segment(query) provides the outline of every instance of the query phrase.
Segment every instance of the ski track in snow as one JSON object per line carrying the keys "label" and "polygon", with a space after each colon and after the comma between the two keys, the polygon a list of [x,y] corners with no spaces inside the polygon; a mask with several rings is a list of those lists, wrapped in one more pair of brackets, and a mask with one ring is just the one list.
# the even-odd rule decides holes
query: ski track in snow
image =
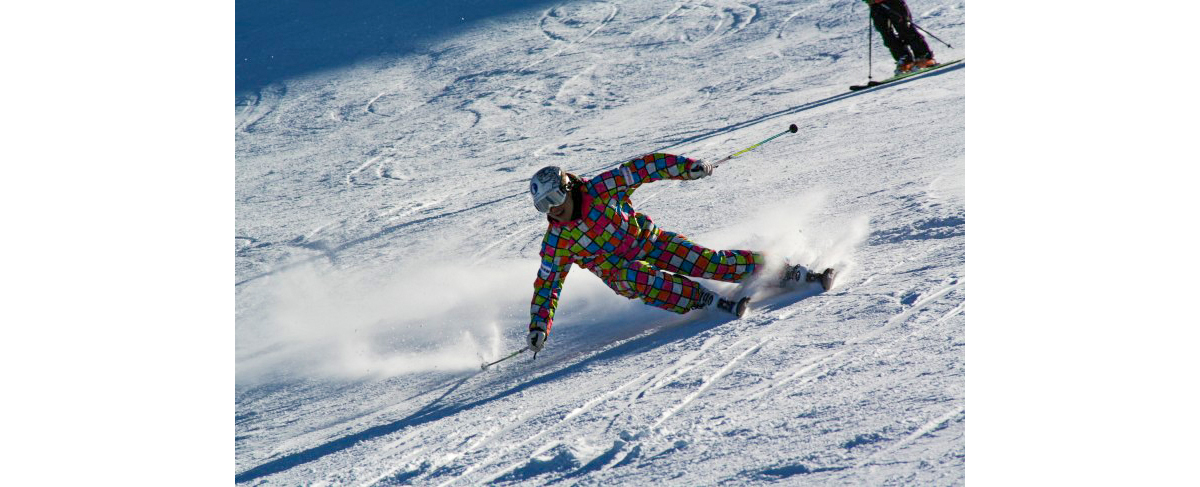
{"label": "ski track in snow", "polygon": [[[656,428],[673,415],[685,407],[710,388],[714,382],[725,375],[742,359],[748,355],[757,351],[765,342],[771,340],[767,338],[747,349],[732,359],[723,366],[714,374],[706,378],[703,382],[700,387],[686,397],[676,405],[665,411],[660,417],[651,427]],[[739,345],[748,338],[735,343],[735,346]]]}
{"label": "ski track in snow", "polygon": [[[647,394],[672,382],[680,376],[710,360],[713,356],[697,359],[719,341],[719,337],[711,337],[695,351],[685,355],[673,363],[647,379],[652,374],[648,371],[638,377],[600,395],[566,414],[553,427],[560,426],[640,383],[645,384],[631,393],[630,398],[624,406],[626,411]],[[756,351],[762,346],[766,339],[748,348],[727,362],[714,374],[706,378],[701,386],[675,405],[663,411],[657,420],[650,428],[656,428],[708,390],[712,384],[728,373],[740,360]],[[528,458],[500,470],[489,477],[485,483],[491,483],[518,468],[528,463]],[[739,347],[751,337],[747,337],[724,349],[716,355]],[[542,432],[521,442],[518,447],[541,437]],[[550,447],[539,448],[543,452]],[[449,485],[453,480],[440,485]],[[465,477],[472,469],[462,475]]]}
{"label": "ski track in snow", "polygon": [[[782,373],[785,377],[766,386],[746,396],[746,400],[755,401],[776,390],[781,390],[782,386],[804,376],[796,386],[814,380],[818,377],[809,373],[833,362],[837,359],[845,355],[856,345],[868,342],[882,335],[918,312],[926,305],[944,296],[950,292],[962,288],[965,282],[957,282],[948,286],[943,287],[921,301],[909,307],[889,320],[879,328],[858,336],[845,340],[845,345],[838,350],[810,357],[799,365]],[[947,318],[963,310],[961,304],[939,320]]]}
{"label": "ski track in snow", "polygon": [[[572,410],[550,427],[544,429],[540,432],[520,442],[512,448],[502,451],[500,455],[487,458],[482,461],[467,468],[460,477],[439,484],[443,486],[449,485],[478,469],[489,466],[504,454],[540,438],[553,429],[563,425],[590,410],[597,405],[608,400],[634,385],[644,380],[649,373],[647,372],[635,379],[627,382],[616,388],[608,391]],[[527,463],[529,459],[524,459],[515,464],[500,469],[495,473],[490,475],[485,483],[490,483]]]}
{"label": "ski track in snow", "polygon": [[956,406],[946,413],[926,423],[904,438],[894,443],[887,448],[871,455],[857,464],[856,467],[860,468],[871,464],[905,446],[911,443],[918,438],[925,435],[954,418],[965,412],[965,406]]}
{"label": "ski track in snow", "polygon": [[260,90],[255,95],[254,99],[238,112],[235,127],[237,131],[242,132],[250,131],[255,124],[275,111],[283,97],[287,95],[286,87],[278,85],[271,85]]}
{"label": "ski track in snow", "polygon": [[[379,357],[413,353],[407,340],[463,325],[457,315],[424,317],[410,329],[360,323],[338,332],[355,310],[304,290],[315,285],[292,274],[314,274],[316,282],[345,273],[366,275],[357,296],[377,294],[418,261],[490,268],[501,262],[535,262],[545,217],[531,212],[523,190],[529,173],[553,163],[586,177],[648,152],[670,151],[713,160],[797,122],[803,130],[746,154],[702,181],[661,181],[639,189],[633,203],[665,229],[689,235],[717,233],[792,195],[819,188],[830,195],[820,208],[804,208],[807,258],[818,258],[853,215],[869,216],[869,237],[840,258],[854,266],[829,293],[799,291],[763,297],[746,319],[680,318],[632,308],[586,272],[574,271],[565,286],[553,342],[534,362],[525,356],[476,375],[440,369],[368,380],[300,376],[256,385],[237,384],[236,477],[239,484],[384,485],[576,484],[675,485],[775,482],[822,485],[963,484],[963,331],[966,307],[962,67],[862,92],[844,91],[864,76],[863,5],[822,2],[706,2],[566,1],[472,24],[397,61],[270,84],[235,104],[238,168],[236,235],[239,373],[253,357],[287,356],[295,343],[322,350],[365,341]],[[522,340],[528,295],[515,299],[484,294],[495,330],[469,329],[482,348],[467,352],[493,358]],[[964,45],[963,2],[909,2],[948,41]],[[260,327],[300,315],[307,309],[331,316],[317,337]],[[422,296],[388,295],[378,298],[416,311],[448,290],[426,285]],[[529,287],[530,275],[485,284],[492,295]],[[319,363],[329,369],[379,366],[354,354],[363,364]],[[939,58],[963,57],[938,46]],[[311,357],[293,356],[279,371]],[[928,141],[920,150],[902,141]]]}
{"label": "ski track in snow", "polygon": [[566,52],[576,47],[609,25],[609,24],[618,14],[620,9],[617,5],[606,2],[596,2],[605,5],[609,8],[609,13],[597,26],[579,39],[568,41],[564,39],[557,38],[548,34],[544,27],[544,22],[558,7],[553,8],[547,11],[539,22],[543,34],[550,40],[556,42],[566,42],[567,45],[547,56],[539,59],[518,69],[517,72],[523,72],[528,71],[535,66],[541,64]]}

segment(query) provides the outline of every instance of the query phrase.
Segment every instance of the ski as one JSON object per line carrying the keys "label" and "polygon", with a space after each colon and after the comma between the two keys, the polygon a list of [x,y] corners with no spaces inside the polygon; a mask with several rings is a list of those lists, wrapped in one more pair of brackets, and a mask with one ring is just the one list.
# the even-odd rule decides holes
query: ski
{"label": "ski", "polygon": [[726,299],[722,297],[718,297],[715,305],[717,309],[731,314],[739,318],[744,318],[748,311],[750,299],[749,297],[744,297],[738,300]]}
{"label": "ski", "polygon": [[824,291],[827,291],[833,287],[834,280],[836,277],[836,271],[832,268],[827,268],[822,274],[814,274],[810,273],[806,278],[806,281],[812,282],[813,281],[819,281]]}
{"label": "ski", "polygon": [[940,63],[933,66],[916,70],[879,81],[870,81],[864,85],[853,85],[848,88],[852,91],[856,91],[881,85],[907,78],[919,75],[953,65],[963,62],[965,58],[944,63]]}
{"label": "ski", "polygon": [[807,282],[819,282],[825,292],[830,290],[838,273],[832,268],[827,268],[821,273],[810,272],[804,266],[800,265],[793,266],[788,264],[778,286],[781,287],[788,287],[790,282],[802,281]]}

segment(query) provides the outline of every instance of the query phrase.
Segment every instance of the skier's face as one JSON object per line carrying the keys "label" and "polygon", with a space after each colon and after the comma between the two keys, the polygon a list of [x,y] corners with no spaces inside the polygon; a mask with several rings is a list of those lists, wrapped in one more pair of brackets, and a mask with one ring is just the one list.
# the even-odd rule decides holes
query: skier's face
{"label": "skier's face", "polygon": [[548,215],[557,221],[562,222],[568,221],[573,211],[573,198],[569,196],[564,200],[562,204],[550,208]]}

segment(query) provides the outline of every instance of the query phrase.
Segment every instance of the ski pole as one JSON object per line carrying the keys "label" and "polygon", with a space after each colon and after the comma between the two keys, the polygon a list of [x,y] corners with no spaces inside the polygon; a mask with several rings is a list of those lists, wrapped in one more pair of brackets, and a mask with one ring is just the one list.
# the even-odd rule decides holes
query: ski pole
{"label": "ski pole", "polygon": [[879,5],[894,16],[898,18],[903,21],[907,21],[911,25],[921,31],[950,48],[953,48],[953,46],[937,37],[937,36],[928,31],[917,24],[910,19],[907,19],[897,13],[885,5],[881,3],[877,5]]}
{"label": "ski pole", "polygon": [[872,55],[873,45],[872,38],[873,22],[870,15],[868,15],[868,27],[867,31],[868,43],[868,82],[872,81],[872,74],[873,66]]}
{"label": "ski pole", "polygon": [[776,138],[789,133],[795,133],[799,130],[795,124],[791,124],[788,129],[772,136],[771,137],[751,146],[723,158],[714,163],[713,166],[715,167],[731,159],[756,148]]}
{"label": "ski pole", "polygon": [[529,349],[526,347],[516,351],[505,357],[490,363],[484,362],[481,366],[481,370],[487,370],[489,367],[498,363],[516,356],[517,355]]}

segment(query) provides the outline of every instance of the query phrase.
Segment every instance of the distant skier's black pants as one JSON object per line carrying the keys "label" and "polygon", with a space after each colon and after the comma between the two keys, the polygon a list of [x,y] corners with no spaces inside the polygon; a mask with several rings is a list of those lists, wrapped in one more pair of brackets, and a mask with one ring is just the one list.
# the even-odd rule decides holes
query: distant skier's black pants
{"label": "distant skier's black pants", "polygon": [[870,12],[872,20],[876,29],[882,36],[885,44],[897,62],[926,58],[931,58],[932,54],[923,36],[911,23],[911,14],[903,0],[886,0],[879,4],[870,4]]}

